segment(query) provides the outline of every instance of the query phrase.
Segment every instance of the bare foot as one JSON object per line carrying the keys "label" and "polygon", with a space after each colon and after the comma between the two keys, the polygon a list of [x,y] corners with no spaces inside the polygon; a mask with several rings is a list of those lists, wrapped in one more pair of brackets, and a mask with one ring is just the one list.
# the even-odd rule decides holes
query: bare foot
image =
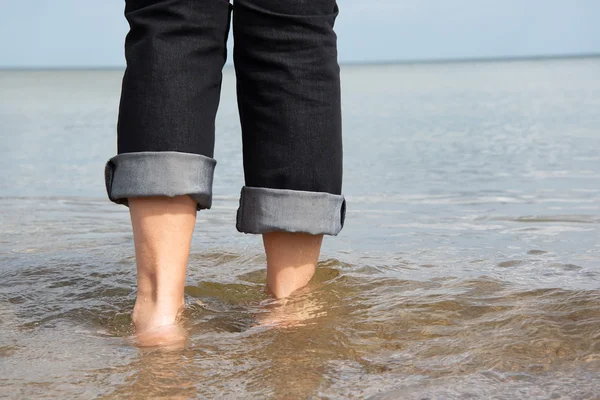
{"label": "bare foot", "polygon": [[186,332],[182,327],[180,323],[181,314],[184,308],[183,306],[179,307],[175,312],[161,311],[159,306],[153,305],[141,305],[136,302],[132,316],[132,321],[135,327],[135,343],[141,347],[174,347],[179,348],[184,346],[187,340]]}
{"label": "bare foot", "polygon": [[261,310],[257,312],[256,317],[259,327],[276,328],[287,328],[303,326],[312,323],[312,319],[325,315],[324,304],[315,298],[308,295],[309,288],[304,288],[295,292],[294,295],[283,299],[275,299],[266,301],[261,304]]}
{"label": "bare foot", "polygon": [[140,332],[136,332],[135,339],[135,343],[140,347],[158,347],[169,350],[175,350],[184,348],[187,341],[187,335],[185,330],[179,325],[174,324],[172,325],[165,325]]}

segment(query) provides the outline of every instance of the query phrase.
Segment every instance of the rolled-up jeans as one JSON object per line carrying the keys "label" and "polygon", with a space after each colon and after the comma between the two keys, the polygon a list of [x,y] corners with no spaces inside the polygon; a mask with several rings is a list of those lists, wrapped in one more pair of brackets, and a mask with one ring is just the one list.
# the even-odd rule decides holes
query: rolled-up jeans
{"label": "rolled-up jeans", "polygon": [[236,0],[233,5],[224,0],[126,0],[125,15],[131,27],[125,41],[126,69],[123,80],[117,131],[117,155],[107,162],[105,170],[106,189],[110,200],[127,206],[129,198],[188,195],[196,201],[198,210],[211,208],[214,167],[215,118],[219,100],[228,33],[231,25],[234,33],[234,60],[237,83],[237,98],[242,131],[245,185],[242,189],[236,224],[239,232],[260,234],[276,231],[337,235],[344,225],[345,201],[342,195],[342,144],[339,66],[337,60],[337,38],[333,29],[338,10],[335,0]]}

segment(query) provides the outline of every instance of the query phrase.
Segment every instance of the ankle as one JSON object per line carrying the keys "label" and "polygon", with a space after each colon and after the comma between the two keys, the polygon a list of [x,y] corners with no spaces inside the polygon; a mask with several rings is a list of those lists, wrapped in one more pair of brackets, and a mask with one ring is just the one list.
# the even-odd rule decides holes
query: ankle
{"label": "ankle", "polygon": [[175,324],[184,308],[184,299],[182,295],[180,298],[170,297],[164,297],[150,296],[138,293],[138,296],[132,312],[132,321],[138,332],[162,326],[171,325]]}
{"label": "ankle", "polygon": [[179,279],[174,279],[168,274],[168,270],[162,271],[158,268],[158,272],[138,267],[138,284],[136,302],[134,308],[135,315],[176,315],[184,304],[184,298],[185,276],[180,276]]}
{"label": "ankle", "polygon": [[267,288],[275,298],[284,298],[290,296],[293,292],[306,286],[313,277],[318,261],[323,235],[312,235],[300,233],[274,232],[263,235],[263,239],[267,258]]}
{"label": "ankle", "polygon": [[268,292],[278,299],[280,299],[288,297],[299,290],[306,287],[309,283],[314,275],[316,268],[316,264],[310,264],[282,269],[268,269],[267,278],[267,288]]}

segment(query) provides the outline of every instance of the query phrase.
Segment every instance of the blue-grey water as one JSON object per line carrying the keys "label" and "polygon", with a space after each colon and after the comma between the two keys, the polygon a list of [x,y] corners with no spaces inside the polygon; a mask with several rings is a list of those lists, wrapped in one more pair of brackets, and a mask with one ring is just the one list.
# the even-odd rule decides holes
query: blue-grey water
{"label": "blue-grey water", "polygon": [[109,203],[104,193],[103,166],[116,151],[116,120],[122,71],[1,71],[0,80],[0,396],[8,398],[183,398],[466,399],[600,399],[600,59],[365,66],[342,67],[345,149],[345,193],[348,204],[346,226],[338,237],[325,240],[320,267],[308,294],[290,306],[290,313],[304,312],[304,323],[285,328],[258,329],[255,321],[270,311],[264,289],[264,260],[260,238],[235,232],[235,213],[243,180],[240,131],[236,110],[234,73],[227,68],[217,124],[214,208],[199,213],[188,271],[185,320],[190,342],[184,350],[168,352],[141,349],[131,344],[130,310],[135,300],[135,262],[127,208]]}

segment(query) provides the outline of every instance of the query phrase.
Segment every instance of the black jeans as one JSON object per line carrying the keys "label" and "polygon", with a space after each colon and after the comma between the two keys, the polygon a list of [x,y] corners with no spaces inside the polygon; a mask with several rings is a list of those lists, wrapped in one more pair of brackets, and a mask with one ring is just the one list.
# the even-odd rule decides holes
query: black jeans
{"label": "black jeans", "polygon": [[345,203],[342,193],[342,147],[339,67],[337,61],[336,35],[333,29],[338,10],[335,0],[238,0],[232,5],[224,0],[126,0],[125,15],[131,26],[125,44],[127,68],[124,76],[118,123],[118,154],[107,163],[105,174],[108,196],[114,202],[125,204],[130,197],[190,195],[197,203],[199,209],[210,208],[212,200],[212,180],[216,162],[213,158],[215,119],[219,101],[223,66],[226,60],[226,40],[232,22],[235,44],[234,53],[239,113],[242,128],[245,184],[242,189],[237,221],[238,231],[249,233],[264,233],[274,231],[302,232],[336,235],[344,225]]}

